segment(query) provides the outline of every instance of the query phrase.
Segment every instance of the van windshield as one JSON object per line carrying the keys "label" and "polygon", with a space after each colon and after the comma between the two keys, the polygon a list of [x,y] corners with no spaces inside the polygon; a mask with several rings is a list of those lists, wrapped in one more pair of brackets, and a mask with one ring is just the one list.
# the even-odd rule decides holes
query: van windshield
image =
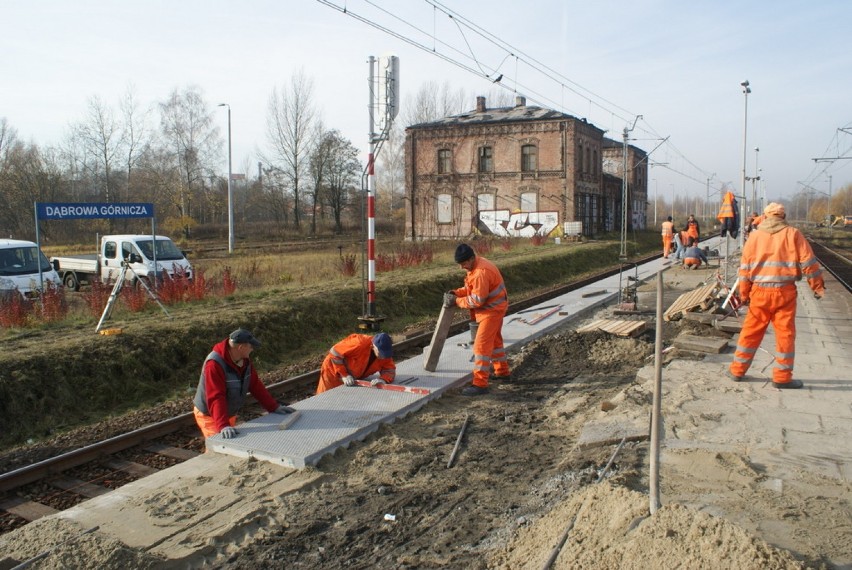
{"label": "van windshield", "polygon": [[4,249],[0,249],[0,276],[17,276],[38,273],[40,261],[42,272],[47,272],[52,270],[49,260],[34,246],[19,247]]}
{"label": "van windshield", "polygon": [[[156,240],[156,255],[157,261],[176,260],[184,259],[184,255],[171,240],[165,239],[160,240]],[[147,258],[152,260],[154,256],[152,249],[152,240],[137,240],[136,243],[143,255]]]}

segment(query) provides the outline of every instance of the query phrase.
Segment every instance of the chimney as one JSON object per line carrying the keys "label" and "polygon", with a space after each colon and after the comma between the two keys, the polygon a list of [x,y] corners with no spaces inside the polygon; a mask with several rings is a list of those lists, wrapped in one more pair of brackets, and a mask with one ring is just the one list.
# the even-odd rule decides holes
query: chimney
{"label": "chimney", "polygon": [[515,101],[515,107],[521,107],[526,106],[526,98],[523,96],[516,96]]}
{"label": "chimney", "polygon": [[480,113],[484,113],[486,110],[486,97],[482,96],[477,96],[476,99],[476,112]]}

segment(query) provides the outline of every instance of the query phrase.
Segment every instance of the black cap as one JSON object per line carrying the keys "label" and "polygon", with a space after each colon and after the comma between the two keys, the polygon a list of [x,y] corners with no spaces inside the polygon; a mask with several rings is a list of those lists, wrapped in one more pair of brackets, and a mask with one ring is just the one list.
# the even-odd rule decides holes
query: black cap
{"label": "black cap", "polygon": [[234,331],[229,335],[229,339],[235,344],[250,343],[255,349],[261,346],[260,341],[256,339],[252,333],[245,329],[240,328]]}
{"label": "black cap", "polygon": [[454,258],[456,263],[462,263],[472,258],[475,254],[473,250],[469,245],[462,243],[457,247],[455,251]]}
{"label": "black cap", "polygon": [[378,333],[373,337],[372,342],[377,349],[379,358],[391,358],[393,355],[392,340],[388,334],[384,333]]}

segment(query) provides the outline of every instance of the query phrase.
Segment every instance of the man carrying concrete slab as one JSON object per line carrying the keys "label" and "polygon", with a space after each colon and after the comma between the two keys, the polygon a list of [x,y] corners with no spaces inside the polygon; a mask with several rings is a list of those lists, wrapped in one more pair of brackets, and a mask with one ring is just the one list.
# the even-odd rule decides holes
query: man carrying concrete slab
{"label": "man carrying concrete slab", "polygon": [[474,365],[472,385],[465,388],[461,394],[468,396],[475,396],[487,393],[490,372],[493,365],[495,378],[509,378],[510,372],[502,339],[502,323],[508,307],[507,291],[501,273],[493,263],[482,257],[477,256],[468,244],[460,244],[455,251],[454,259],[466,273],[463,287],[444,293],[444,307],[454,306],[470,310],[472,318],[477,324],[477,331],[474,343]]}

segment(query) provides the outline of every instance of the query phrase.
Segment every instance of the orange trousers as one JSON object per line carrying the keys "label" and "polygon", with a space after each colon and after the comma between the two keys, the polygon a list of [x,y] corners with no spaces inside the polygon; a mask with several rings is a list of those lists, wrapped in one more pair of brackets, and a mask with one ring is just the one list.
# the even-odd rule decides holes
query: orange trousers
{"label": "orange trousers", "polygon": [[753,286],[750,291],[749,308],[739,338],[730,370],[733,375],[740,377],[744,376],[750,367],[755,354],[762,341],[769,323],[773,324],[776,340],[775,366],[773,370],[773,383],[789,383],[792,379],[795,355],[795,319],[797,307],[797,289],[794,283],[778,288]]}
{"label": "orange trousers", "polygon": [[474,364],[472,384],[479,387],[487,387],[492,366],[496,376],[508,376],[510,371],[503,343],[502,328],[504,313],[489,313],[477,313],[476,320],[478,327],[473,347],[474,353]]}
{"label": "orange trousers", "polygon": [[663,241],[664,257],[668,257],[671,251],[672,243],[672,236],[663,236],[662,239]]}
{"label": "orange trousers", "polygon": [[[219,433],[212,416],[207,415],[203,413],[195,406],[193,410],[196,422],[200,429],[205,439]],[[229,416],[229,426],[235,426],[237,418],[236,416]]]}

